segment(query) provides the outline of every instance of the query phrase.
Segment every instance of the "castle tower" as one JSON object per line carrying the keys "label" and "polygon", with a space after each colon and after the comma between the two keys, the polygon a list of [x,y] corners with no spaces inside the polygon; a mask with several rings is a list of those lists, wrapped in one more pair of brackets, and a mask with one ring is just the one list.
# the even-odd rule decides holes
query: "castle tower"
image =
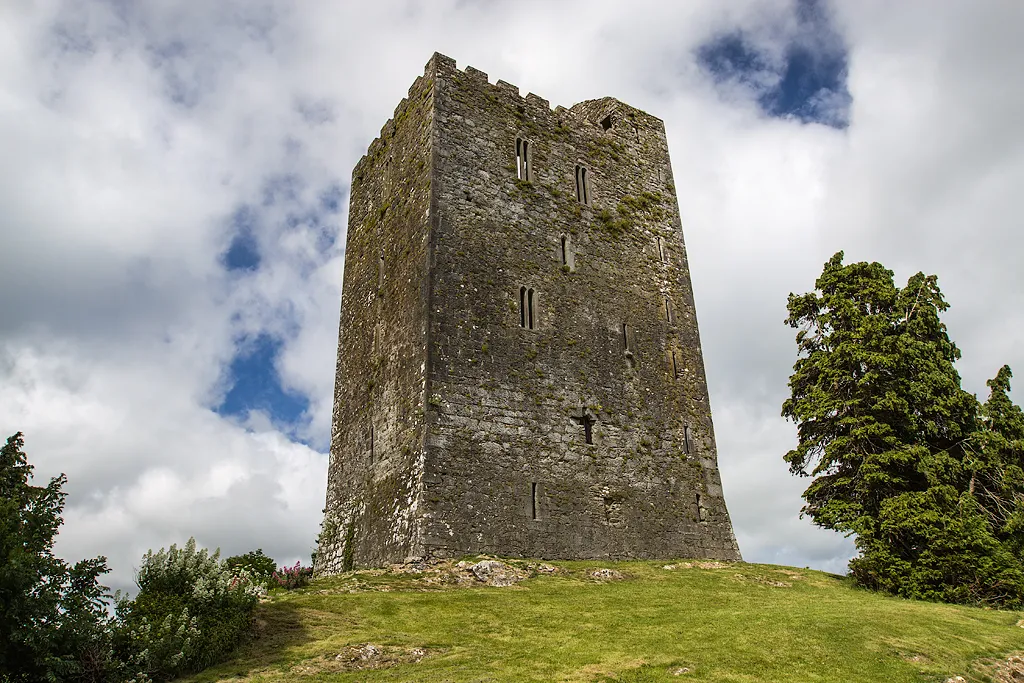
{"label": "castle tower", "polygon": [[452,59],[436,53],[352,173],[327,501],[315,565],[319,574],[399,562],[416,557],[449,557],[472,553],[549,558],[740,558],[723,495],[692,292],[663,121],[609,97],[551,110],[548,102],[468,67],[460,72]]}

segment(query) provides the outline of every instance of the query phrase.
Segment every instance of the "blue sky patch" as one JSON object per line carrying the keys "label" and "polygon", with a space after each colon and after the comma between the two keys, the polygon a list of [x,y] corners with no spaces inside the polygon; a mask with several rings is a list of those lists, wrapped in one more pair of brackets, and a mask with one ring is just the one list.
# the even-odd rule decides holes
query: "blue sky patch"
{"label": "blue sky patch", "polygon": [[237,209],[232,218],[233,236],[227,251],[223,254],[222,261],[229,271],[246,270],[257,270],[261,262],[261,257],[255,236],[256,220],[255,212],[247,205]]}
{"label": "blue sky patch", "polygon": [[341,209],[341,205],[344,195],[342,188],[336,184],[332,184],[320,194],[320,205],[321,209],[328,213],[333,214],[339,213]]}
{"label": "blue sky patch", "polygon": [[261,334],[240,347],[229,368],[229,380],[231,387],[220,406],[216,408],[217,414],[245,419],[251,410],[264,410],[275,423],[295,424],[309,407],[309,399],[300,393],[286,391],[281,385],[275,363],[283,343],[267,334]]}
{"label": "blue sky patch", "polygon": [[698,64],[721,85],[740,85],[751,90],[760,108],[766,115],[782,118],[794,118],[806,123],[818,123],[842,129],[848,126],[851,97],[847,88],[847,52],[845,44],[833,25],[828,10],[820,0],[798,0],[795,6],[796,30],[789,35],[781,52],[770,51],[750,34],[738,30],[719,35],[698,48],[696,52]]}

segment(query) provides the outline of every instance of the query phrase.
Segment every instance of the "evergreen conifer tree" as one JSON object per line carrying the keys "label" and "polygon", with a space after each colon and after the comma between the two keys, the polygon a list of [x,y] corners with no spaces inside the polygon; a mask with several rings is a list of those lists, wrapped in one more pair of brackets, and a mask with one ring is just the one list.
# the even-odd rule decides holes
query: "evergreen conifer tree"
{"label": "evergreen conifer tree", "polygon": [[843,264],[842,251],[827,262],[811,293],[789,296],[787,323],[797,331],[798,358],[789,382],[792,396],[783,403],[782,415],[797,423],[798,446],[784,456],[794,474],[814,477],[804,494],[804,512],[819,526],[854,535],[860,556],[851,562],[851,572],[860,585],[908,597],[1017,606],[1024,604],[1024,576],[1018,539],[1024,523],[1018,488],[1020,412],[1007,398],[1009,368],[990,383],[994,394],[982,409],[973,395],[963,390],[954,363],[961,355],[939,317],[948,308],[934,275],[914,274],[903,289],[894,284],[893,273],[878,263]]}

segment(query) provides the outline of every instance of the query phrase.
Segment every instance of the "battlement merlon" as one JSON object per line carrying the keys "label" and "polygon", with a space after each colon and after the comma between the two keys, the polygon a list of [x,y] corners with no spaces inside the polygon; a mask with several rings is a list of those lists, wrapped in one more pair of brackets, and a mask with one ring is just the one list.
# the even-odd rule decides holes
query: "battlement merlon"
{"label": "battlement merlon", "polygon": [[425,66],[424,77],[433,79],[442,78],[449,78],[457,74],[464,76],[466,81],[482,88],[491,88],[518,98],[526,109],[552,111],[557,115],[568,114],[580,121],[584,121],[594,126],[599,126],[601,121],[610,115],[616,115],[634,122],[637,126],[641,120],[643,127],[659,129],[664,136],[664,123],[662,119],[612,97],[605,97],[581,101],[567,108],[561,105],[552,107],[549,101],[532,93],[522,96],[520,87],[500,79],[495,84],[489,82],[487,73],[468,65],[462,70],[458,69],[456,61],[436,51]]}

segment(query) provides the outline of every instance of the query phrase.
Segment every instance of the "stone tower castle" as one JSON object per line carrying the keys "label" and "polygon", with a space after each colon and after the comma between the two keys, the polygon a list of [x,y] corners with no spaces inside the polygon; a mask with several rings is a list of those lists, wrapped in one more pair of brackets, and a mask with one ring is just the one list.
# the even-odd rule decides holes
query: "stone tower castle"
{"label": "stone tower castle", "polygon": [[502,81],[490,85],[486,74],[436,53],[352,173],[327,499],[315,566],[319,574],[405,561],[477,553],[546,558],[740,558],[723,495],[691,286],[663,121],[609,97],[551,110],[547,101]]}

